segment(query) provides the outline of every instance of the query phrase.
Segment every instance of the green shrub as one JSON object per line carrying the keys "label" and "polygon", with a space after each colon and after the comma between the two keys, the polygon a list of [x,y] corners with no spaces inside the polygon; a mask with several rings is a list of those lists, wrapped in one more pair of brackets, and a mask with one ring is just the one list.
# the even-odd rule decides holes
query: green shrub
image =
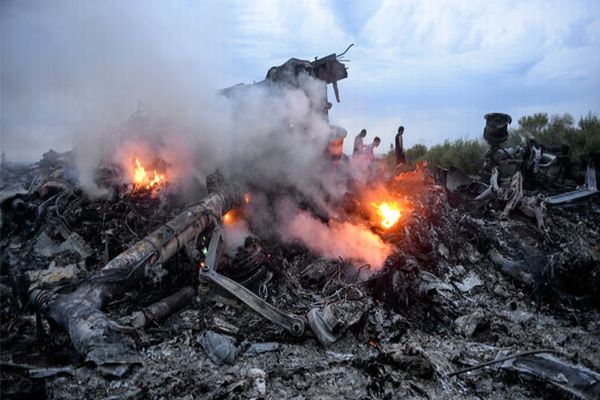
{"label": "green shrub", "polygon": [[405,153],[407,163],[415,163],[420,160],[424,159],[424,157],[427,152],[427,148],[425,145],[421,144],[417,144],[412,147],[406,150]]}
{"label": "green shrub", "polygon": [[[488,148],[486,144],[477,140],[459,139],[452,142],[446,140],[443,144],[435,145],[428,149],[424,144],[417,144],[405,150],[406,160],[405,170],[413,169],[418,161],[425,160],[433,170],[439,166],[446,168],[454,167],[462,170],[468,174],[476,174],[483,167],[484,156]],[[386,164],[392,168],[395,166],[395,154],[392,149],[386,156]]]}
{"label": "green shrub", "polygon": [[553,146],[568,145],[570,149],[570,156],[573,161],[579,161],[584,160],[590,153],[600,153],[600,119],[594,114],[590,112],[587,116],[580,118],[577,128],[575,125],[573,117],[567,113],[560,115],[556,114],[549,118],[546,113],[537,113],[530,116],[524,116],[518,120],[519,127],[510,130],[509,134],[509,138],[505,144],[506,147],[524,145],[529,138],[533,138],[539,143],[547,147]]}
{"label": "green shrub", "polygon": [[483,165],[484,160],[484,156],[488,149],[487,145],[481,141],[465,139],[459,139],[452,142],[446,140],[443,144],[432,146],[426,153],[424,158],[433,169],[439,166],[446,168],[454,167],[459,169],[468,174],[475,174],[480,170]]}

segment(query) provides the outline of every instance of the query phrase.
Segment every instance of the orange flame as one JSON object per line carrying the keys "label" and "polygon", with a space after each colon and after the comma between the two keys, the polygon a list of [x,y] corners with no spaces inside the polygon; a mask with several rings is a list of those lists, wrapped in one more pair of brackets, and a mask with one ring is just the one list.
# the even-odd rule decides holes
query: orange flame
{"label": "orange flame", "polygon": [[152,178],[145,169],[140,162],[138,158],[135,158],[135,162],[136,166],[134,167],[133,176],[134,180],[135,188],[144,187],[147,189],[150,189],[156,187],[161,184],[165,182],[165,176],[159,173],[154,169]]}
{"label": "orange flame", "polygon": [[371,203],[377,210],[377,212],[381,219],[380,223],[384,228],[389,229],[397,223],[401,216],[400,206],[395,202],[383,202],[379,204],[375,203]]}
{"label": "orange flame", "polygon": [[[222,217],[222,221],[224,225],[235,225],[239,222],[243,220],[244,216],[243,211],[237,207],[226,212]],[[251,196],[250,193],[244,193],[243,200],[244,204],[248,204],[251,200]]]}
{"label": "orange flame", "polygon": [[224,214],[222,219],[224,224],[228,225],[232,223],[234,219],[234,212],[235,211],[231,210]]}

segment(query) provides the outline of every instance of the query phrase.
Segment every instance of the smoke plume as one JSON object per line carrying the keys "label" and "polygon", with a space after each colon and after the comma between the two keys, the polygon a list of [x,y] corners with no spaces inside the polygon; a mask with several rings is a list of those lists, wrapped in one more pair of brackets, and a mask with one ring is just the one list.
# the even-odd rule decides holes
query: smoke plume
{"label": "smoke plume", "polygon": [[392,248],[386,244],[366,226],[347,222],[339,222],[332,220],[327,224],[323,223],[306,212],[300,212],[293,217],[289,224],[284,229],[285,237],[292,240],[298,240],[306,246],[322,256],[334,259],[340,257],[344,259],[361,263],[367,263],[377,269],[381,268],[387,256],[391,254]]}
{"label": "smoke plume", "polygon": [[[220,89],[244,78],[249,82],[257,76],[231,78],[228,66],[237,60],[228,53],[228,43],[219,42],[219,31],[224,26],[226,7],[200,5],[187,2],[169,3],[169,12],[164,12],[165,3],[157,1],[119,1],[85,2],[65,0],[41,3],[26,0],[3,2],[2,23],[2,90],[3,106],[2,131],[9,158],[34,158],[51,147],[63,150],[73,149],[80,185],[90,197],[111,196],[110,191],[96,183],[96,172],[101,165],[116,164],[128,171],[135,156],[147,161],[160,158],[168,168],[169,180],[200,179],[217,169],[230,179],[242,181],[258,190],[277,187],[290,188],[317,207],[326,210],[329,203],[344,194],[346,184],[323,162],[323,154],[331,129],[322,114],[321,96],[326,92],[325,83],[308,76],[300,76],[298,86],[252,85],[222,96]],[[289,238],[295,238],[324,256],[356,258],[380,266],[387,247],[371,233],[343,223],[322,224],[298,209],[286,217],[291,223],[288,230],[275,229]],[[281,223],[266,201],[254,204],[256,215],[264,216],[266,222]]]}

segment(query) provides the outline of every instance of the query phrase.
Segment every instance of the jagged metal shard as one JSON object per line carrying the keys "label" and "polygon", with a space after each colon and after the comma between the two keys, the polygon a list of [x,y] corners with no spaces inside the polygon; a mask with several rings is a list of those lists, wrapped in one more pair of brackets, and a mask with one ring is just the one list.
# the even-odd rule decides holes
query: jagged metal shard
{"label": "jagged metal shard", "polygon": [[559,204],[569,202],[586,197],[594,194],[598,192],[597,186],[596,175],[596,169],[594,163],[590,160],[588,163],[586,173],[586,183],[580,189],[573,191],[553,196],[547,197],[545,200],[546,203],[551,204]]}

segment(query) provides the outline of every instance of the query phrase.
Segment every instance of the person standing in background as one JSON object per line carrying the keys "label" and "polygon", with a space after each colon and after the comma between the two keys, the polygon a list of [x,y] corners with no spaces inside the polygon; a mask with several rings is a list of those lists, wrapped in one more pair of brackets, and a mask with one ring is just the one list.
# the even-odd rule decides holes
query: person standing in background
{"label": "person standing in background", "polygon": [[373,162],[376,158],[374,154],[374,151],[376,147],[378,147],[381,141],[379,137],[375,137],[373,141],[370,145],[365,146],[364,151],[364,158],[369,162]]}
{"label": "person standing in background", "polygon": [[406,160],[403,147],[403,137],[404,127],[400,126],[397,133],[395,137],[395,148],[396,162],[396,166],[398,166],[406,163]]}
{"label": "person standing in background", "polygon": [[332,126],[333,130],[331,133],[328,145],[327,150],[329,157],[333,160],[338,160],[342,159],[343,155],[343,144],[345,139],[347,135],[347,131],[343,128],[335,126]]}
{"label": "person standing in background", "polygon": [[353,151],[353,157],[357,156],[363,152],[364,146],[363,140],[367,133],[366,129],[363,128],[357,136],[355,137]]}

